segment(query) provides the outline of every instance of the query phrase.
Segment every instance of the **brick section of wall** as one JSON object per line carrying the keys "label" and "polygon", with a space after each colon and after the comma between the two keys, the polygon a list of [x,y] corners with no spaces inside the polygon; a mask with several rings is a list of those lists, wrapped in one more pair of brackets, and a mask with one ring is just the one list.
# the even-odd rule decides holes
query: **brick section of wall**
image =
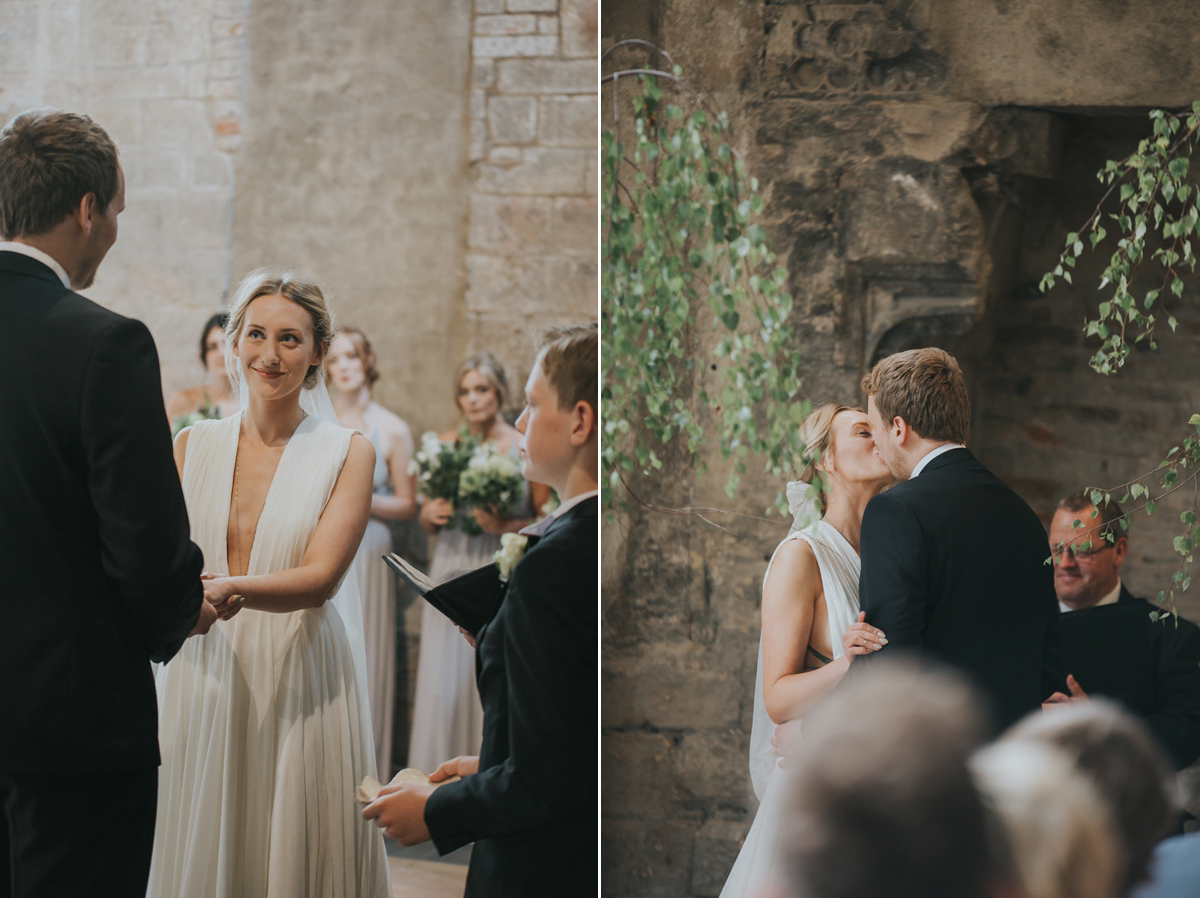
{"label": "brick section of wall", "polygon": [[597,49],[598,4],[593,0],[475,0],[472,46],[473,56],[470,106],[470,158],[472,174],[466,260],[467,345],[472,349],[490,349],[507,364],[514,404],[522,400],[524,383],[533,359],[532,338],[543,325],[595,321],[597,293],[596,167],[597,125]]}
{"label": "brick section of wall", "polygon": [[168,394],[203,377],[196,350],[202,321],[219,308],[229,277],[229,235],[233,190],[233,157],[240,146],[241,86],[245,61],[244,0],[181,0],[171,4],[105,3],[71,0],[53,3],[19,0],[0,5],[0,116],[5,122],[24,109],[45,104],[89,114],[118,142],[127,182],[127,207],[120,220],[120,235],[88,295],[106,306],[146,321],[155,336],[163,363],[164,388]]}

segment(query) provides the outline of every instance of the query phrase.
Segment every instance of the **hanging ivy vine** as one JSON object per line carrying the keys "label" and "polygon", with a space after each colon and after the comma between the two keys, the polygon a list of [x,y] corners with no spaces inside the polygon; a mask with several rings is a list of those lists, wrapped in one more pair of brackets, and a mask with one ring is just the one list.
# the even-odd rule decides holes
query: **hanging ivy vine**
{"label": "hanging ivy vine", "polygon": [[[709,412],[719,421],[721,455],[731,460],[725,490],[732,497],[752,454],[764,458],[766,469],[780,475],[804,452],[797,426],[811,406],[799,398],[800,343],[788,320],[794,303],[763,228],[756,221],[764,206],[757,184],[731,145],[727,115],[713,110],[682,78],[679,66],[670,71],[648,68],[620,70],[602,78],[612,92],[613,115],[602,135],[602,259],[601,288],[604,443],[602,455],[602,499],[609,509],[621,504],[629,491],[649,490],[649,474],[662,468],[665,447],[680,446],[704,470],[700,451],[709,437],[703,427]],[[631,98],[622,100],[621,82],[637,82]]]}
{"label": "hanging ivy vine", "polygon": [[[1140,141],[1136,151],[1120,161],[1109,160],[1097,176],[1109,188],[1080,231],[1069,233],[1055,268],[1042,277],[1041,291],[1051,290],[1059,279],[1072,283],[1076,261],[1085,253],[1111,250],[1099,284],[1100,296],[1096,316],[1084,323],[1086,335],[1100,337],[1101,345],[1089,363],[1098,373],[1110,375],[1125,365],[1134,344],[1143,343],[1156,350],[1156,328],[1164,318],[1172,332],[1178,325],[1170,306],[1182,298],[1186,276],[1195,273],[1200,232],[1200,190],[1191,178],[1191,164],[1200,134],[1200,104],[1199,100],[1186,112],[1151,111],[1152,135]],[[1128,517],[1139,510],[1153,515],[1161,498],[1191,484],[1194,506],[1180,514],[1182,529],[1172,540],[1181,561],[1168,587],[1157,593],[1159,604],[1175,615],[1175,599],[1191,585],[1190,569],[1200,545],[1200,527],[1196,514],[1200,468],[1200,414],[1191,415],[1182,443],[1170,450],[1154,470],[1117,487],[1089,489],[1093,505],[1136,502],[1117,522],[1121,534],[1128,528]],[[1116,539],[1085,520],[1075,525],[1088,531],[1084,546],[1090,548],[1092,539]]]}

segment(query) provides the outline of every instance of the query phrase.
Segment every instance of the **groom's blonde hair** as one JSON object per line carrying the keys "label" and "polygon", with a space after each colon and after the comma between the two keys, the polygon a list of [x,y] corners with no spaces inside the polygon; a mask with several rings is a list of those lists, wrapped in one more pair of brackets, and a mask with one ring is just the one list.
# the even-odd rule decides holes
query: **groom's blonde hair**
{"label": "groom's blonde hair", "polygon": [[897,417],[902,418],[920,438],[966,444],[970,430],[970,402],[961,370],[953,356],[941,349],[931,347],[896,353],[881,359],[863,379],[861,386],[865,397],[874,397],[876,407],[886,426]]}

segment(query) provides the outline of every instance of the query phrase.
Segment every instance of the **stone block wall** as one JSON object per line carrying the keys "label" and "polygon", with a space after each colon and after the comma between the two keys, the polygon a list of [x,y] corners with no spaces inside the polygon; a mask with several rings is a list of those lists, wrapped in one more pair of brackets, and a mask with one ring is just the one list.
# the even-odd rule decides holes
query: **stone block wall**
{"label": "stone block wall", "polygon": [[5,120],[33,105],[53,105],[89,113],[117,139],[128,181],[128,203],[118,240],[89,295],[110,307],[146,320],[158,342],[167,394],[202,378],[197,352],[200,325],[246,272],[265,265],[304,270],[325,286],[340,320],[360,326],[373,338],[381,372],[376,397],[420,430],[450,428],[457,419],[449,381],[464,355],[488,347],[509,364],[515,412],[532,357],[532,335],[552,323],[594,320],[596,295],[596,60],[598,4],[593,0],[450,0],[430,6],[372,0],[349,7],[324,0],[296,4],[267,0],[112,0],[6,0],[0,4],[0,114]]}
{"label": "stone block wall", "polygon": [[89,294],[104,305],[146,321],[157,340],[168,392],[195,381],[201,373],[198,351],[200,325],[218,307],[229,282],[229,235],[234,187],[233,162],[240,143],[240,87],[245,54],[245,9],[241,0],[185,0],[172,4],[14,0],[0,4],[0,117],[5,121],[32,106],[56,106],[86,113],[107,129],[118,145],[127,181],[127,209],[120,218],[120,235]]}
{"label": "stone block wall", "polygon": [[473,19],[470,106],[470,182],[466,259],[465,329],[468,351],[488,349],[506,363],[516,406],[533,360],[533,332],[527,322],[582,323],[595,320],[597,288],[597,215],[596,192],[598,3],[594,0],[476,0]]}
{"label": "stone block wall", "polygon": [[[1151,468],[1181,439],[1200,392],[1194,360],[1200,334],[1194,281],[1174,308],[1181,332],[1160,335],[1158,352],[1137,352],[1124,372],[1104,379],[1085,365],[1096,346],[1081,333],[1084,317],[1097,301],[1098,270],[1089,261],[1072,286],[1041,296],[1036,282],[1101,195],[1094,175],[1107,158],[1119,158],[1148,131],[1147,107],[1186,105],[1200,96],[1200,77],[1185,55],[1200,31],[1186,2],[1052,5],[1023,0],[1002,4],[891,0],[845,3],[682,0],[649,4],[619,1],[605,6],[602,47],[626,38],[648,39],[667,51],[714,106],[730,114],[734,143],[763,187],[767,233],[789,273],[807,397],[859,403],[859,378],[880,355],[930,344],[946,347],[963,363],[973,404],[971,448],[1047,521],[1059,496],[1087,484],[1116,486]],[[713,506],[747,514],[714,517],[720,526],[632,506],[604,530],[602,616],[603,894],[617,896],[717,896],[756,808],[746,764],[758,639],[761,578],[786,524],[761,515],[782,484],[752,469],[732,500],[721,490],[728,467],[711,441],[701,454],[709,473],[699,477],[692,462],[669,453],[663,471],[631,481],[643,500],[668,507]],[[1126,580],[1135,592],[1154,595],[1177,563],[1169,542],[1190,490],[1134,523]],[[1200,597],[1193,590],[1180,605],[1184,613],[1200,620]],[[612,67],[632,67],[645,60],[635,54],[613,58]],[[601,96],[602,123],[608,121],[612,98],[606,87]]]}

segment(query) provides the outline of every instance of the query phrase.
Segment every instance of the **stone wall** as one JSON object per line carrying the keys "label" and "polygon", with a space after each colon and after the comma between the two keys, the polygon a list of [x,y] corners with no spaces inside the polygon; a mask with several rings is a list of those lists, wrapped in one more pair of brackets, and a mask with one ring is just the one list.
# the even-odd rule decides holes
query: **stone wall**
{"label": "stone wall", "polygon": [[[669,52],[691,81],[731,117],[737,147],[764,187],[767,231],[788,272],[805,359],[802,372],[808,397],[860,402],[860,376],[881,354],[922,345],[943,345],[962,361],[973,401],[972,449],[1047,520],[1058,497],[1085,484],[1116,485],[1152,468],[1181,439],[1198,393],[1194,360],[1200,333],[1193,282],[1176,308],[1180,333],[1160,336],[1158,353],[1140,352],[1116,377],[1102,378],[1085,365],[1096,346],[1083,338],[1081,322],[1096,302],[1094,263],[1045,298],[1035,288],[1069,231],[1081,225],[1100,196],[1094,174],[1106,158],[1118,158],[1148,132],[1147,107],[1187,104],[1200,96],[1200,72],[1187,56],[1200,32],[1187,2],[1042,4],[1031,0],[822,3],[678,0],[670,3],[606,3],[601,47],[626,38],[649,39]],[[786,529],[778,519],[718,515],[722,528],[632,507],[604,531],[602,704],[604,895],[717,896],[756,808],[745,763],[759,627],[759,593],[767,559]],[[753,471],[732,501],[722,493],[727,463],[710,444],[705,477],[681,457],[633,485],[643,499],[668,506],[719,506],[759,515],[781,485]],[[1126,581],[1137,593],[1154,594],[1176,565],[1169,542],[1183,505],[1168,501],[1154,517],[1135,521]],[[1200,620],[1200,596],[1190,592],[1180,607]],[[605,70],[645,61],[629,53],[606,62]],[[600,114],[607,123],[612,96],[604,89]]]}
{"label": "stone wall", "polygon": [[128,181],[128,207],[121,220],[121,234],[89,295],[108,306],[147,321],[159,345],[167,394],[202,376],[196,353],[199,326],[247,271],[266,265],[301,269],[325,285],[340,320],[370,333],[382,369],[376,397],[420,430],[449,428],[457,420],[449,381],[464,355],[488,347],[510,365],[514,408],[519,406],[535,333],[549,324],[595,319],[595,66],[598,14],[596,0],[455,0],[429,5],[368,0],[348,6],[324,0],[183,0],[167,4],[145,0],[6,0],[0,4],[0,114],[4,119],[37,104],[88,112],[118,140]]}
{"label": "stone wall", "polygon": [[598,15],[597,0],[477,0],[473,23],[470,110],[470,185],[466,257],[465,334],[472,349],[489,348],[510,365],[510,384],[520,397],[532,361],[530,320],[573,323],[595,320],[597,281],[596,71]]}
{"label": "stone wall", "polygon": [[240,92],[245,54],[244,11],[242,0],[185,0],[169,3],[10,0],[0,4],[0,117],[6,122],[23,109],[47,104],[87,113],[108,130],[120,147],[127,184],[127,211],[121,215],[119,239],[103,265],[90,296],[106,306],[145,320],[156,337],[168,392],[199,378],[199,328],[218,306],[230,280],[230,229],[234,188],[233,158],[239,147]]}

